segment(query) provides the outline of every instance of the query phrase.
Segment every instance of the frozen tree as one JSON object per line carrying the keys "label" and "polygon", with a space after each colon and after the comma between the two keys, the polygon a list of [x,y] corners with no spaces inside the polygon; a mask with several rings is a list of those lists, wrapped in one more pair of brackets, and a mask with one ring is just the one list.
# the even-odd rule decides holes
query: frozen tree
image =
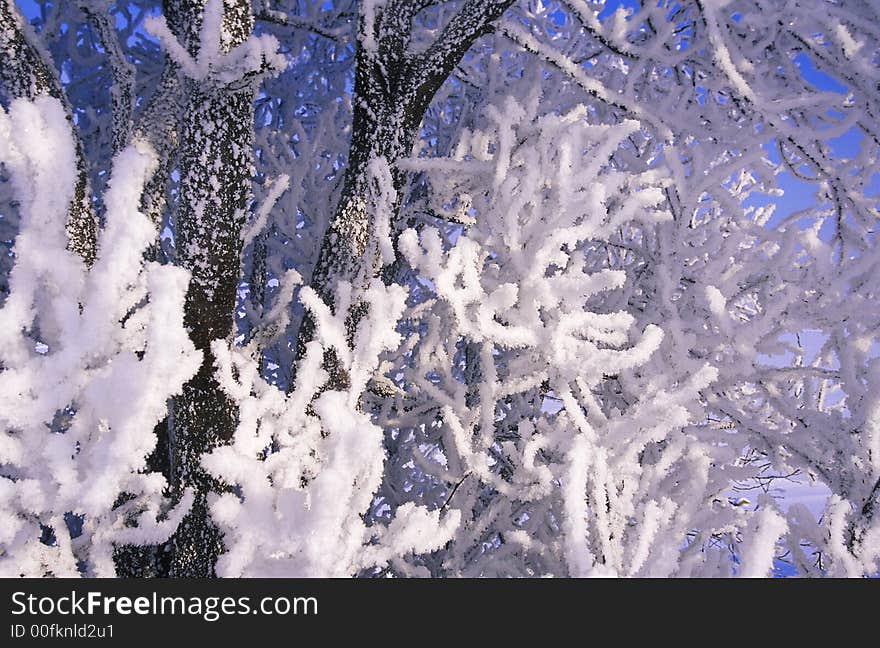
{"label": "frozen tree", "polygon": [[[80,0],[0,0],[0,230],[3,236],[0,377],[4,439],[0,445],[0,565],[6,574],[165,576],[766,576],[779,569],[801,575],[862,576],[880,569],[880,312],[871,278],[877,269],[880,44],[877,7],[870,1],[697,0],[625,3],[583,0]],[[793,482],[828,494],[821,506],[807,507],[785,495]]]}

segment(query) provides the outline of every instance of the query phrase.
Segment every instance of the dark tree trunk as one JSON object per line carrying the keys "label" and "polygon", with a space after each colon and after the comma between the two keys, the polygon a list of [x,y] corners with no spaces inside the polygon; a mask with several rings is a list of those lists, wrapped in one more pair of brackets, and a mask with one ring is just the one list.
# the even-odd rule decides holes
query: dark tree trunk
{"label": "dark tree trunk", "polygon": [[[180,151],[180,195],[175,219],[178,262],[192,273],[185,306],[184,322],[196,347],[205,355],[200,371],[184,386],[183,393],[173,400],[170,446],[170,472],[172,492],[178,495],[187,487],[196,490],[195,504],[168,543],[168,577],[213,577],[216,558],[222,550],[222,537],[209,517],[207,495],[225,488],[201,469],[201,455],[232,438],[238,412],[214,378],[214,358],[209,345],[214,340],[228,338],[233,328],[241,249],[241,231],[251,190],[253,131],[253,90],[250,86],[237,90],[207,82],[188,81],[188,102],[185,108]],[[191,53],[195,53],[204,4],[203,0],[168,0],[165,11],[170,26]],[[231,37],[223,46],[227,51],[244,41],[254,28],[249,1],[238,0],[233,4],[225,3],[224,29]]]}
{"label": "dark tree trunk", "polygon": [[[421,54],[413,55],[408,52],[415,14],[432,2],[413,0],[389,0],[375,21],[375,33],[370,35],[376,44],[375,49],[364,48],[359,40],[356,61],[352,134],[342,193],[335,213],[324,235],[310,285],[332,308],[334,301],[333,292],[338,281],[355,281],[360,274],[375,276],[380,268],[364,268],[363,263],[370,240],[371,223],[366,200],[369,167],[372,161],[384,156],[391,169],[393,184],[399,198],[407,176],[396,167],[397,160],[410,154],[423,116],[436,92],[477,38],[491,31],[494,23],[514,0],[468,0],[449,22],[431,46]],[[315,322],[307,312],[298,331],[296,359],[304,355],[306,345],[313,338]],[[347,382],[332,353],[325,354],[325,366],[330,376],[327,388],[344,387]],[[362,306],[355,306],[349,317],[350,333],[362,314]],[[399,203],[392,206],[395,214],[399,211]],[[363,34],[365,27],[362,19],[359,33]],[[290,373],[295,377],[295,366]]]}

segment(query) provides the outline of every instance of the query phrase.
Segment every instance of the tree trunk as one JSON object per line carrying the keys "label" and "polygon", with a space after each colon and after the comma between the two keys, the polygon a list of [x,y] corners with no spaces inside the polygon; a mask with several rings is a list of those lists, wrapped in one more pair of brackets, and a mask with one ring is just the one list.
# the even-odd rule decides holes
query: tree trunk
{"label": "tree trunk", "polygon": [[[185,305],[184,322],[196,347],[204,353],[202,367],[174,400],[171,427],[171,488],[177,495],[189,486],[197,491],[194,506],[167,544],[170,557],[167,575],[177,577],[213,577],[216,558],[222,550],[222,538],[209,517],[207,495],[223,488],[200,467],[201,455],[232,437],[238,412],[214,378],[214,359],[209,345],[213,340],[227,338],[232,331],[240,264],[241,231],[251,190],[253,133],[253,91],[250,86],[237,90],[219,86],[208,80],[201,82],[188,81],[189,91],[181,138],[180,161],[181,185],[175,224],[178,263],[190,271],[192,276]],[[196,53],[204,0],[168,0],[165,10],[169,25],[192,54]],[[248,0],[226,1],[222,30],[230,37],[221,45],[226,52],[247,39],[253,28],[253,18]]]}
{"label": "tree trunk", "polygon": [[[362,268],[370,238],[371,216],[367,210],[368,169],[374,160],[384,156],[391,169],[393,183],[398,199],[392,210],[395,216],[399,210],[399,200],[407,175],[395,167],[397,160],[410,154],[423,116],[436,92],[477,38],[491,31],[493,24],[514,0],[469,0],[448,23],[431,46],[422,54],[412,55],[409,48],[415,14],[430,3],[413,0],[389,0],[372,23],[374,32],[366,35],[367,24],[361,16],[355,74],[352,134],[342,193],[335,213],[324,235],[310,285],[332,309],[337,281],[355,281],[362,272],[373,277],[380,268]],[[307,311],[298,332],[296,360],[304,356],[306,344],[313,338],[315,322]],[[332,352],[325,353],[325,368],[330,375],[327,388],[344,387],[347,381]],[[350,335],[363,313],[359,304],[348,314]],[[365,39],[376,43],[372,48],[364,47]],[[294,387],[295,371],[294,366],[290,388]]]}

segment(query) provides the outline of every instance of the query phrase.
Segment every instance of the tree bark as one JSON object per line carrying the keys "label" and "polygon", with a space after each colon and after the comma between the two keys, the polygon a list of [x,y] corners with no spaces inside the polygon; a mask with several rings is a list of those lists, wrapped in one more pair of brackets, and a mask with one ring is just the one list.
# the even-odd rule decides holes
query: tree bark
{"label": "tree bark", "polygon": [[[370,237],[370,215],[367,211],[368,170],[372,161],[384,156],[391,169],[394,188],[400,197],[407,175],[396,168],[396,161],[411,152],[422,118],[436,92],[474,42],[493,28],[493,24],[514,0],[468,0],[449,22],[431,46],[421,54],[413,55],[408,51],[412,34],[413,20],[418,12],[433,3],[428,0],[389,0],[374,21],[374,34],[365,34],[367,27],[362,15],[356,57],[352,134],[342,193],[335,213],[323,237],[319,254],[310,284],[332,309],[336,284],[340,281],[354,281],[363,270],[372,276],[380,269],[362,268]],[[315,321],[307,311],[298,331],[296,361],[304,355],[306,345],[314,336]],[[325,353],[325,367],[330,375],[327,388],[345,387],[347,380],[331,352]],[[362,313],[362,306],[355,306],[349,316],[349,329],[352,333]],[[376,42],[375,49],[362,46],[365,36]],[[395,215],[399,212],[399,200],[392,208]],[[290,373],[295,378],[295,366]]]}
{"label": "tree bark", "polygon": [[[168,577],[213,577],[216,558],[222,551],[222,538],[209,516],[207,495],[225,488],[200,468],[201,455],[232,438],[238,412],[214,378],[214,358],[209,345],[213,340],[227,338],[233,328],[241,249],[240,235],[251,190],[253,131],[253,88],[235,90],[207,81],[188,81],[188,99],[181,136],[180,163],[181,184],[175,222],[178,263],[190,271],[192,276],[185,305],[184,322],[195,345],[205,356],[199,372],[184,386],[183,393],[174,399],[171,427],[170,470],[172,491],[178,494],[188,487],[196,489],[195,504],[168,543]],[[197,51],[204,0],[168,0],[164,9],[170,27],[193,56]],[[221,46],[226,52],[247,39],[253,28],[253,18],[248,0],[225,2],[223,30],[229,37]]]}

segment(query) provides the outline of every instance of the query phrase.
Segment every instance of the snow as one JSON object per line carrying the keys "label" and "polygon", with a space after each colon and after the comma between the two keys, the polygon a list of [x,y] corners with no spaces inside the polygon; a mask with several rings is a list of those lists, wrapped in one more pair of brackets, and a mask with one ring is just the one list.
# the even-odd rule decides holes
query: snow
{"label": "snow", "polygon": [[145,31],[158,40],[164,50],[188,78],[198,81],[208,80],[225,85],[251,77],[255,82],[265,73],[276,74],[288,66],[285,57],[278,52],[278,40],[270,34],[253,35],[231,49],[224,51],[223,0],[208,0],[205,4],[199,37],[198,55],[194,58],[177,39],[168,26],[164,16],[147,16],[143,23]]}
{"label": "snow", "polygon": [[[799,576],[876,574],[880,558],[880,320],[872,279],[876,274],[876,16],[872,3],[803,3],[781,26],[774,17],[785,3],[717,0],[686,7],[644,2],[636,10],[572,0],[557,6],[516,3],[491,25],[474,14],[501,11],[501,0],[424,6],[359,2],[360,16],[311,0],[289,15],[282,8],[255,27],[250,4],[208,0],[192,10],[190,33],[174,34],[163,17],[146,18],[175,72],[159,76],[109,27],[65,51],[51,29],[33,30],[6,4],[10,28],[0,34],[0,69],[9,108],[0,114],[3,301],[0,306],[0,574],[105,576],[115,574],[119,546],[162,544],[205,499],[223,536],[220,576],[767,576],[785,560]],[[230,439],[210,438],[170,473],[173,483],[147,468],[169,402],[200,368],[215,371],[209,389],[188,402],[172,399],[171,430],[193,410],[186,407],[228,396]],[[76,109],[38,94],[57,90],[40,72],[60,69]],[[102,214],[97,254],[87,254],[77,229]],[[56,24],[80,24],[79,7],[56,6]],[[108,75],[87,76],[82,63],[104,57]],[[158,225],[172,254],[154,256]],[[319,259],[326,230],[337,255]],[[438,90],[434,69],[453,70]],[[31,53],[48,67],[25,71]]]}
{"label": "snow", "polygon": [[726,300],[724,296],[718,288],[712,285],[707,285],[704,289],[709,308],[713,315],[719,318],[723,318],[726,313]]}
{"label": "snow", "polygon": [[[155,446],[155,436],[143,433],[166,415],[166,402],[196,370],[201,360],[182,325],[183,303],[189,276],[180,269],[143,263],[143,254],[156,237],[155,226],[138,209],[142,187],[156,166],[151,147],[138,142],[117,154],[105,199],[106,225],[99,238],[98,257],[90,270],[66,248],[64,224],[76,177],[74,146],[63,107],[56,99],[42,98],[33,102],[13,101],[8,112],[0,112],[0,159],[10,173],[21,208],[21,227],[15,242],[16,261],[10,277],[10,295],[0,311],[3,326],[0,381],[1,422],[6,431],[2,451],[5,496],[0,503],[0,574],[67,575],[113,575],[112,552],[116,542],[148,542],[166,539],[190,504],[187,495],[171,511],[163,497],[164,477],[145,471],[146,459]],[[84,516],[83,535],[71,544],[63,517],[67,512]],[[61,432],[52,431],[56,413],[71,409],[69,428]],[[53,528],[59,543],[49,548],[39,542],[41,525]],[[122,524],[129,512],[139,512],[134,527]],[[38,330],[45,352],[36,353],[33,335]],[[126,505],[116,505],[122,492],[132,495]],[[160,522],[156,516],[167,513],[168,519]]]}
{"label": "snow", "polygon": [[[239,407],[239,423],[231,445],[220,447],[203,457],[203,466],[214,476],[240,488],[240,496],[227,493],[212,498],[212,517],[224,533],[227,552],[218,560],[217,571],[222,576],[347,576],[363,568],[385,565],[396,557],[438,548],[451,538],[461,518],[458,511],[443,514],[410,504],[401,507],[387,529],[365,527],[362,518],[381,482],[385,460],[382,431],[357,406],[378,367],[381,353],[396,348],[401,338],[394,328],[403,311],[406,293],[399,285],[387,287],[375,280],[361,295],[369,310],[356,327],[353,351],[346,338],[346,316],[351,302],[352,286],[341,284],[335,302],[335,315],[310,287],[300,288],[299,299],[316,319],[316,334],[298,368],[297,388],[288,395],[261,379],[248,349],[231,348],[219,340],[211,347],[217,359],[221,386]],[[325,349],[334,348],[350,382],[345,390],[322,390],[327,374],[321,367]],[[369,542],[377,532],[378,542]]]}
{"label": "snow", "polygon": [[771,508],[767,507],[760,510],[753,521],[751,531],[745,538],[741,552],[741,564],[739,568],[738,576],[745,578],[767,577],[772,572],[774,551],[776,543],[787,530],[788,526],[785,518]]}

